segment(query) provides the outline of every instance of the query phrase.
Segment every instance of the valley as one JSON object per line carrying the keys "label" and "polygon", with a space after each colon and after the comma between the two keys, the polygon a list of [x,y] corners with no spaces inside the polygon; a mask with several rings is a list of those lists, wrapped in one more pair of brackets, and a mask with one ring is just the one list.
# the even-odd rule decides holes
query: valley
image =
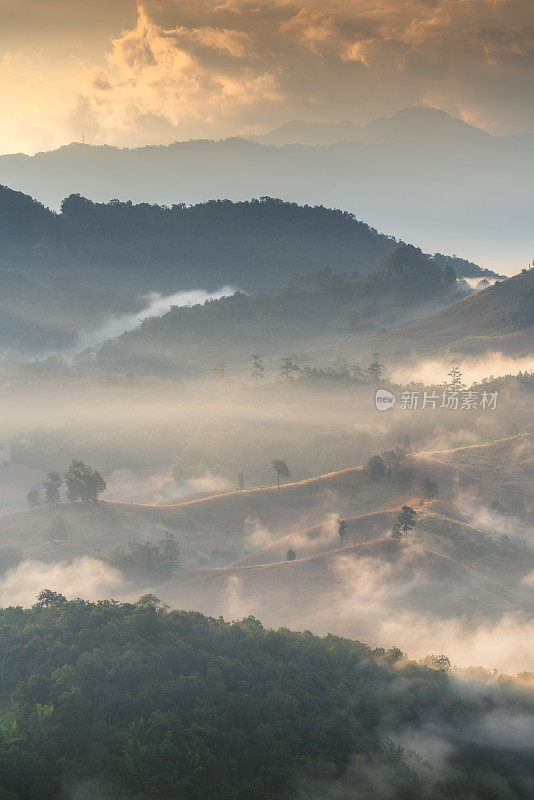
{"label": "valley", "polygon": [[0,800],[533,800],[534,786],[534,273],[532,230],[534,171],[534,17],[528,0],[438,0],[413,2],[248,0],[121,0],[102,2],[0,2],[0,577]]}
{"label": "valley", "polygon": [[[277,486],[209,494],[162,505],[143,505],[102,500],[95,507],[60,506],[0,516],[0,549],[16,543],[35,570],[47,570],[51,564],[83,564],[92,556],[105,572],[105,554],[118,545],[126,549],[130,541],[158,543],[171,533],[180,553],[180,565],[171,576],[157,577],[148,564],[137,573],[135,584],[173,604],[217,616],[221,611],[227,616],[261,615],[268,625],[362,637],[357,625],[367,625],[366,637],[375,645],[380,645],[388,624],[398,623],[397,639],[402,645],[413,640],[409,633],[416,617],[428,624],[451,622],[497,625],[509,615],[529,626],[534,614],[534,538],[530,488],[534,467],[534,441],[529,433],[497,441],[430,453],[409,454],[404,465],[413,475],[410,487],[402,490],[393,478],[370,480],[360,466]],[[416,510],[415,527],[397,541],[390,534],[403,505]],[[438,499],[424,500],[418,486],[429,475],[439,488]],[[60,516],[68,533],[65,541],[50,541],[49,527]],[[132,577],[116,578],[117,599],[129,596]],[[338,537],[338,519],[347,522],[342,542]]]}

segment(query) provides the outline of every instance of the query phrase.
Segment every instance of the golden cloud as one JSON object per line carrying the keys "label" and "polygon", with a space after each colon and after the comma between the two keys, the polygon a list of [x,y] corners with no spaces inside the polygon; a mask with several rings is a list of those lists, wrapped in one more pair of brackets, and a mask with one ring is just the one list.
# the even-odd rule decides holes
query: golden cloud
{"label": "golden cloud", "polygon": [[[151,136],[162,141],[199,136],[217,137],[267,129],[293,118],[366,120],[407,105],[432,102],[447,111],[483,121],[496,129],[534,127],[534,21],[531,0],[356,0],[162,0],[144,0],[138,5],[136,22],[109,36],[106,52],[95,53],[94,63],[63,62],[61,71],[56,61],[39,56],[39,63],[26,57],[25,67],[0,96],[20,95],[20,110],[5,118],[4,133],[19,141],[25,125],[55,128],[67,139],[82,123],[103,141],[120,144],[142,144],[146,135],[144,120],[151,117]],[[28,105],[29,74],[36,71],[46,79],[42,97],[46,97],[44,118],[30,124],[29,119],[44,110],[42,101]],[[68,25],[73,26],[74,14],[71,8]]]}

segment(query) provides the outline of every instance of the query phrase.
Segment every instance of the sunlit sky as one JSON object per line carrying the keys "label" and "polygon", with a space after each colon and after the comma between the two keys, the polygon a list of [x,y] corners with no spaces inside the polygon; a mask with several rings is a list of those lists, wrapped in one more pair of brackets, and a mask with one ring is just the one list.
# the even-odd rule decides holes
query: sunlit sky
{"label": "sunlit sky", "polygon": [[419,104],[435,106],[499,135],[534,130],[534,0],[304,0],[298,3],[287,0],[101,0],[0,0],[0,152],[35,152],[85,137],[87,142],[132,146],[201,137],[218,138],[241,133],[264,132],[292,119],[365,123],[378,116],[388,115],[405,106]]}

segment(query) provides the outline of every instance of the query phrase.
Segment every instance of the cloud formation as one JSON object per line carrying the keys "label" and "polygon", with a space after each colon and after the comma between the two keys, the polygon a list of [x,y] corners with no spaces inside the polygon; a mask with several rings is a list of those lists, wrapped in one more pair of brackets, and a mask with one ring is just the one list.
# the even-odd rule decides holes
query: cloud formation
{"label": "cloud formation", "polygon": [[0,605],[4,607],[11,605],[31,606],[35,602],[40,591],[47,587],[59,592],[71,599],[78,597],[94,601],[104,598],[116,597],[126,601],[136,599],[138,594],[126,591],[126,582],[120,572],[90,557],[83,557],[70,562],[46,563],[29,559],[10,571],[0,582]]}
{"label": "cloud formation", "polygon": [[[78,19],[81,58],[74,52],[58,61],[54,51],[55,30],[45,29],[38,59],[20,48],[21,17],[11,14],[9,27],[0,40],[4,50],[2,95],[11,93],[16,107],[10,130],[4,131],[0,149],[9,149],[11,139],[57,144],[59,139],[79,138],[83,128],[91,141],[130,145],[195,137],[222,137],[242,132],[260,132],[294,118],[363,122],[410,104],[430,104],[501,134],[534,127],[534,23],[530,0],[405,0],[306,0],[300,3],[284,0],[141,0],[133,23],[134,3],[121,2],[109,17],[108,45],[102,49],[103,24],[101,4],[97,4],[98,37],[80,25],[87,15],[87,5],[75,2],[68,13],[59,0],[51,4],[67,21],[70,32]],[[91,41],[94,46],[92,65],[87,50]],[[125,23],[119,26],[118,8]]]}

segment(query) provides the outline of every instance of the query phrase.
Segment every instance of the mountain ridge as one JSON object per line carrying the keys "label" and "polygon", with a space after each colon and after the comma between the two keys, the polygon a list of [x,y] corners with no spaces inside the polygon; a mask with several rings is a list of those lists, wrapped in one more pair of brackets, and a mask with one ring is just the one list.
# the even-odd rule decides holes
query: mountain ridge
{"label": "mountain ridge", "polygon": [[[135,204],[113,200],[108,203],[96,203],[75,193],[63,200],[60,213],[53,212],[26,194],[0,186],[0,269],[17,269],[42,277],[67,272],[81,282],[114,284],[127,280],[133,287],[151,291],[189,289],[195,285],[215,290],[224,285],[233,285],[247,291],[270,288],[295,275],[330,267],[336,272],[369,272],[380,264],[398,243],[394,237],[381,233],[350,213],[321,206],[300,205],[266,197],[250,201],[213,200],[191,206],[176,204],[170,207],[146,203]],[[437,254],[442,266],[448,264],[460,273],[480,275],[489,274],[471,262]]]}
{"label": "mountain ridge", "polygon": [[481,128],[467,123],[439,109],[426,106],[409,106],[390,116],[384,116],[376,118],[366,125],[360,125],[347,121],[329,123],[299,120],[289,121],[275,129],[264,134],[244,134],[240,137],[256,143],[278,146],[297,144],[312,146],[323,146],[351,142],[357,142],[361,144],[408,143],[416,141],[420,144],[424,138],[433,144],[448,145],[461,139],[479,142],[491,140],[498,138]]}
{"label": "mountain ridge", "polygon": [[193,204],[219,198],[242,201],[255,197],[270,196],[297,203],[346,209],[378,229],[390,231],[395,237],[418,242],[427,252],[460,252],[499,271],[512,271],[512,264],[524,264],[530,251],[530,197],[534,179],[530,140],[509,141],[486,134],[457,121],[460,135],[448,136],[448,125],[438,125],[442,135],[414,124],[415,137],[403,135],[401,123],[398,135],[386,136],[377,129],[378,142],[339,142],[324,146],[288,145],[279,147],[236,138],[217,141],[193,141],[133,149],[77,144],[32,156],[0,156],[0,182],[38,198],[46,205],[57,210],[65,197],[78,192],[99,203],[114,199],[172,205],[181,202]]}

